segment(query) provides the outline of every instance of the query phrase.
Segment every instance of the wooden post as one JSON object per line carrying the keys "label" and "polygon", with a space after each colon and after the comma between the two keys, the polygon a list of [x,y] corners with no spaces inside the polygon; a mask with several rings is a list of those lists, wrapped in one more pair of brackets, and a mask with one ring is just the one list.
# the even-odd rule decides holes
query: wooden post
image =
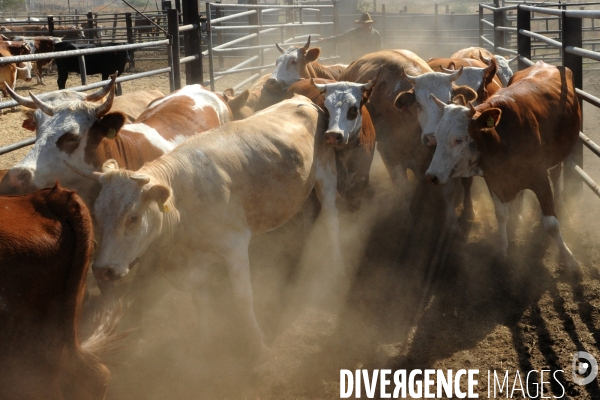
{"label": "wooden post", "polygon": [[[128,44],[134,43],[133,29],[132,22],[132,18],[131,13],[126,13],[125,15],[126,19],[127,41]],[[131,68],[135,68],[135,50],[130,50],[129,53],[130,57],[130,61],[129,63]]]}
{"label": "wooden post", "polygon": [[181,78],[180,55],[178,17],[178,13],[176,9],[169,9],[167,12],[168,31],[170,44],[169,45],[169,64],[171,67],[171,92],[181,88]]}
{"label": "wooden post", "polygon": [[[582,48],[582,19],[573,17],[567,17],[565,11],[562,12],[562,42],[563,66],[571,69],[573,76],[573,81],[576,88],[583,89],[583,65],[581,56],[571,54],[565,51],[566,46],[572,46]],[[568,205],[574,205],[581,198],[583,186],[583,183],[575,171],[567,165],[563,172],[564,186],[563,194]],[[578,140],[567,160],[572,161],[583,169],[583,144],[581,140]],[[583,112],[583,106],[581,98],[579,100],[581,109]],[[583,114],[582,116],[582,128],[583,126]]]}
{"label": "wooden post", "polygon": [[195,54],[199,54],[199,59],[185,64],[186,78],[186,84],[204,84],[203,79],[203,75],[202,54],[200,36],[200,18],[197,0],[184,0],[182,5],[183,19],[183,24],[197,24],[199,29],[190,31],[184,32],[184,46],[185,56],[189,56]]}

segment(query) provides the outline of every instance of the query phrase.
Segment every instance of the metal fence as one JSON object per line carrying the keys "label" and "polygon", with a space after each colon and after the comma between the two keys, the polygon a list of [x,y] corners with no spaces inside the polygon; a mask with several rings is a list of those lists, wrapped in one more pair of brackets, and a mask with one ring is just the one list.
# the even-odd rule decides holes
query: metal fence
{"label": "metal fence", "polygon": [[[559,62],[573,72],[574,82],[580,102],[585,101],[600,108],[600,99],[583,90],[583,75],[584,65],[597,64],[600,60],[600,53],[595,51],[598,40],[592,37],[584,41],[584,33],[597,30],[594,22],[584,25],[584,21],[593,21],[600,18],[600,11],[592,10],[568,10],[569,4],[545,3],[545,7],[540,7],[521,4],[502,7],[496,2],[495,6],[480,4],[480,46],[488,45],[493,48],[495,53],[518,55],[518,66],[519,70],[529,67],[536,61]],[[580,140],[565,163],[567,167],[564,171],[564,191],[567,198],[576,199],[581,197],[583,182],[600,198],[600,187],[583,169],[583,150],[584,146],[600,158],[600,146],[592,141],[588,136],[580,132]],[[493,23],[489,23],[484,17],[485,10],[493,12]],[[535,31],[532,26],[541,23],[547,28]],[[509,12],[516,12],[516,16],[509,17]],[[570,6],[583,6],[579,3]],[[550,26],[554,23],[556,29]],[[590,5],[599,3],[585,3]]]}

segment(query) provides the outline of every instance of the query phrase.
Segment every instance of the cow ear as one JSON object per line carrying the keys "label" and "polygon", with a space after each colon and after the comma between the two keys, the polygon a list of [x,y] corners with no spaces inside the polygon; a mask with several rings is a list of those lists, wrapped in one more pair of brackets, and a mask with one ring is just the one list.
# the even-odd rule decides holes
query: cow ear
{"label": "cow ear", "polygon": [[109,139],[115,139],[119,131],[126,121],[126,117],[123,113],[117,112],[112,113],[108,113],[95,123],[96,127],[100,129],[101,134],[105,137]]}
{"label": "cow ear", "polygon": [[24,114],[25,118],[22,124],[23,128],[31,131],[35,131],[37,126],[34,117],[34,110],[28,110],[24,112]]}
{"label": "cow ear", "polygon": [[151,186],[145,193],[144,195],[147,200],[156,202],[160,211],[164,213],[169,211],[168,205],[166,204],[171,196],[172,192],[171,188],[167,186],[157,184]]}
{"label": "cow ear", "polygon": [[306,61],[307,62],[313,62],[317,60],[320,54],[321,50],[320,48],[312,48],[307,51],[305,55]]}
{"label": "cow ear", "polygon": [[228,103],[231,109],[240,109],[242,108],[244,104],[246,104],[250,94],[250,92],[247,88],[246,90],[237,96],[228,99]]}
{"label": "cow ear", "polygon": [[233,88],[229,88],[224,91],[223,90],[223,95],[227,101],[235,96],[235,92]]}
{"label": "cow ear", "polygon": [[412,90],[401,92],[396,98],[394,103],[396,107],[405,112],[410,113],[409,108],[411,106],[415,103],[416,99],[415,94],[413,88]]}
{"label": "cow ear", "polygon": [[105,161],[102,166],[102,171],[103,173],[111,171],[114,171],[119,169],[119,166],[117,161],[113,159],[108,159],[110,160]]}
{"label": "cow ear", "polygon": [[468,107],[468,103],[462,94],[460,94],[458,95],[453,97],[452,102],[455,105],[463,106],[464,107]]}
{"label": "cow ear", "polygon": [[501,117],[501,110],[497,108],[490,108],[480,113],[480,115],[473,119],[475,125],[478,130],[485,129],[495,128],[500,121]]}
{"label": "cow ear", "polygon": [[462,95],[467,102],[471,102],[477,99],[477,94],[474,90],[467,86],[453,86],[451,94],[451,98],[453,98],[459,95]]}

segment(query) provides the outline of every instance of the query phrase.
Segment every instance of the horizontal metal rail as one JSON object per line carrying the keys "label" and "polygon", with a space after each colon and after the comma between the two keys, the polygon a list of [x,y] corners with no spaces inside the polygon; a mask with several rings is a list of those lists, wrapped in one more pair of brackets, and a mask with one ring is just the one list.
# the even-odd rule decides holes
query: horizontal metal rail
{"label": "horizontal metal rail", "polygon": [[491,22],[485,19],[481,19],[481,21],[482,23],[491,27],[494,28],[494,24]]}
{"label": "horizontal metal rail", "polygon": [[519,33],[523,35],[546,43],[551,46],[558,48],[562,48],[562,43],[560,42],[536,33],[522,29],[521,30],[520,28]]}
{"label": "horizontal metal rail", "polygon": [[517,33],[517,28],[515,27],[507,27],[499,26],[494,28],[496,29],[494,30],[498,31],[502,31],[514,33]]}
{"label": "horizontal metal rail", "polygon": [[530,66],[534,65],[535,63],[527,58],[523,56],[518,56],[519,61],[521,61],[529,65]]}
{"label": "horizontal metal rail", "polygon": [[257,5],[255,4],[230,4],[214,3],[210,3],[210,8],[251,8],[255,9],[262,8],[273,8],[282,9],[286,8],[290,9],[307,8],[313,8],[318,7],[319,9],[330,8],[334,8],[334,5],[305,5],[307,6],[299,5],[286,5],[264,4]]}
{"label": "horizontal metal rail", "polygon": [[2,155],[13,151],[33,144],[37,141],[35,137],[27,139],[2,147],[0,147],[0,155]]}
{"label": "horizontal metal rail", "polygon": [[198,29],[198,25],[194,24],[187,24],[189,25],[184,25],[179,27],[179,31],[180,33],[196,29]]}
{"label": "horizontal metal rail", "polygon": [[236,91],[241,87],[242,87],[248,83],[253,81],[260,77],[262,75],[259,73],[257,73],[237,84],[233,87],[234,91]]}
{"label": "horizontal metal rail", "polygon": [[0,65],[8,63],[13,63],[31,61],[43,60],[55,58],[62,58],[82,55],[95,54],[118,51],[119,50],[126,50],[135,49],[159,45],[169,45],[169,39],[165,39],[163,40],[134,44],[129,44],[112,46],[108,46],[89,49],[85,49],[64,51],[25,55],[6,57],[0,57]]}
{"label": "horizontal metal rail", "polygon": [[539,7],[524,5],[520,5],[521,9],[526,10],[524,11],[536,12],[551,15],[557,16],[561,17],[563,12],[562,10],[558,10],[550,9]]}
{"label": "horizontal metal rail", "polygon": [[[116,81],[117,83],[124,82],[137,79],[170,72],[172,67],[167,67],[165,68],[133,74],[125,76],[118,77]],[[87,85],[72,87],[64,90],[77,91],[83,91],[90,90],[102,87],[108,84],[111,80],[105,80],[101,81]],[[0,109],[11,107],[18,105],[17,101],[11,100],[10,101],[0,102]],[[47,96],[51,94],[57,93],[60,91],[50,91],[37,96],[43,100]]]}
{"label": "horizontal metal rail", "polygon": [[587,173],[571,160],[567,160],[566,162],[568,166],[574,170],[588,187],[598,196],[600,197],[600,187]]}
{"label": "horizontal metal rail", "polygon": [[238,73],[255,71],[257,70],[261,70],[273,67],[272,63],[269,65],[264,65],[252,67],[244,68],[240,68],[232,71],[230,68],[228,71],[216,72],[214,74],[215,77],[220,76],[224,76]]}
{"label": "horizontal metal rail", "polygon": [[[187,56],[186,57],[180,58],[180,64],[184,64],[198,59],[201,57],[197,54],[193,55]],[[159,60],[167,60],[167,58],[162,58],[164,59],[156,59]],[[139,61],[139,59],[136,59],[136,61]]]}
{"label": "horizontal metal rail", "polygon": [[513,55],[518,55],[518,52],[515,50],[510,49],[501,47],[498,47],[496,48],[502,52],[507,53]]}
{"label": "horizontal metal rail", "polygon": [[[213,48],[213,51],[217,53],[228,52],[240,51],[258,49],[266,49],[273,48],[275,44],[268,44],[266,45],[262,45],[250,46],[230,48]],[[293,45],[299,45],[307,43],[305,42],[292,42],[290,43],[286,42],[286,44]],[[314,37],[318,37],[320,35],[315,34],[310,36]]]}
{"label": "horizontal metal rail", "polygon": [[494,47],[494,43],[488,39],[483,36],[481,36],[482,41],[486,43],[492,47]]}
{"label": "horizontal metal rail", "polygon": [[589,50],[583,49],[577,47],[571,46],[565,46],[565,51],[571,54],[577,55],[583,57],[589,58],[598,61],[600,61],[600,53]]}
{"label": "horizontal metal rail", "polygon": [[587,136],[582,132],[579,132],[579,136],[585,146],[595,154],[600,157],[600,147]]}
{"label": "horizontal metal rail", "polygon": [[579,97],[584,100],[600,108],[600,98],[594,96],[580,89],[576,88],[576,92]]}
{"label": "horizontal metal rail", "polygon": [[564,12],[567,17],[579,18],[583,19],[584,18],[594,18],[592,19],[600,18],[600,11],[596,10],[569,10]]}
{"label": "horizontal metal rail", "polygon": [[304,22],[302,23],[290,23],[282,24],[260,25],[250,25],[228,26],[212,26],[212,30],[218,31],[225,30],[232,30],[245,29],[250,30],[266,28],[296,28],[316,26],[322,26],[333,25],[333,22]]}
{"label": "horizontal metal rail", "polygon": [[481,7],[489,10],[496,11],[515,10],[519,7],[517,5],[511,6],[501,7],[497,7],[497,8],[493,6],[484,4],[481,4]]}
{"label": "horizontal metal rail", "polygon": [[[222,71],[225,72],[230,71],[234,71],[252,63],[253,62],[258,60],[261,58],[257,55],[255,55],[228,69],[227,71]],[[216,72],[215,74],[215,78],[214,80],[215,82],[223,78],[225,75],[216,76],[217,74]]]}
{"label": "horizontal metal rail", "polygon": [[238,18],[243,16],[255,14],[257,13],[257,10],[250,10],[248,11],[242,12],[222,17],[213,19],[211,19],[211,23],[213,24],[222,22]]}

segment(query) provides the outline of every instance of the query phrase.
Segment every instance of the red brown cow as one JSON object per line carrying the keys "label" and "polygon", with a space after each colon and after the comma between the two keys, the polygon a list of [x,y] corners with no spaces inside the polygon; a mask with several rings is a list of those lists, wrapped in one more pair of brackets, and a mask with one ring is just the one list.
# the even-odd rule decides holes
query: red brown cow
{"label": "red brown cow", "polygon": [[[351,209],[357,209],[363,194],[369,183],[369,173],[375,150],[375,131],[367,107],[363,104],[360,111],[362,118],[361,127],[356,144],[344,148],[336,149],[337,181],[337,190],[348,203]],[[284,95],[284,99],[292,98],[296,94],[304,95],[320,107],[328,115],[323,95],[308,79],[303,79],[291,85]],[[316,78],[312,81],[320,85],[334,83],[337,81]]]}
{"label": "red brown cow", "polygon": [[581,125],[581,111],[574,87],[572,73],[568,68],[551,66],[541,61],[528,68],[518,72],[514,75],[510,86],[499,91],[485,102],[475,108],[471,104],[468,108],[463,98],[459,95],[456,100],[458,104],[447,105],[437,100],[439,108],[443,108],[443,116],[435,132],[438,145],[426,177],[432,184],[446,184],[450,177],[483,175],[494,200],[500,236],[500,251],[506,255],[508,244],[506,229],[508,214],[508,202],[512,201],[521,190],[530,189],[537,195],[543,215],[543,226],[555,241],[559,249],[558,261],[572,272],[578,272],[578,264],[562,238],[554,206],[556,200],[562,205],[561,188],[559,182],[560,168],[555,168],[551,173],[554,184],[554,198],[548,175],[548,170],[559,165],[569,155],[578,139]]}
{"label": "red brown cow", "polygon": [[[16,36],[12,36],[11,40],[26,41],[31,50],[31,54],[41,54],[55,51],[54,47],[56,43],[60,43],[63,39],[56,37],[38,37]],[[40,84],[45,85],[43,78],[43,67],[52,62],[52,60],[40,60],[35,62],[35,66],[34,71],[37,79],[37,83]]]}
{"label": "red brown cow", "polygon": [[492,58],[496,60],[498,67],[496,74],[500,81],[503,87],[508,86],[510,78],[513,76],[513,72],[510,67],[509,64],[516,60],[517,57],[508,60],[504,57],[500,55],[494,55],[484,48],[478,47],[469,47],[458,51],[451,56],[451,58],[469,58],[479,60],[485,62],[485,58]]}
{"label": "red brown cow", "polygon": [[111,374],[98,358],[111,340],[108,332],[112,330],[105,326],[81,345],[78,330],[82,308],[87,273],[94,246],[91,217],[81,199],[73,192],[62,189],[58,184],[50,189],[46,189],[24,196],[0,196],[0,273],[2,277],[0,288],[0,353],[2,357],[0,372],[0,398],[14,400],[44,399],[103,400]]}

